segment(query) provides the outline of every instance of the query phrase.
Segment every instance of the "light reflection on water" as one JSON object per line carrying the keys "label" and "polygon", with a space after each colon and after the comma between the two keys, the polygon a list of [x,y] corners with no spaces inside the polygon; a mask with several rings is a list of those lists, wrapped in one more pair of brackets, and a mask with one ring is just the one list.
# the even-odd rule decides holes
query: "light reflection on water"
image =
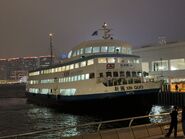
{"label": "light reflection on water", "polygon": [[[63,128],[71,126],[74,126],[94,121],[98,121],[101,119],[99,119],[85,115],[78,115],[66,114],[49,108],[36,106],[37,105],[27,104],[25,100],[25,99],[14,98],[9,99],[5,98],[7,99],[0,99],[0,136],[10,135],[29,132],[47,129],[59,128]],[[29,138],[33,139],[51,139],[57,137],[55,136],[60,136],[61,132],[56,132],[54,133],[50,133],[33,137],[33,136]],[[71,128],[71,129],[66,130],[61,134],[64,136],[69,136],[76,135],[82,132],[81,130],[75,128]],[[92,129],[88,128],[90,129],[86,129],[83,131],[87,131]]]}
{"label": "light reflection on water", "polygon": [[[150,115],[157,115],[165,113],[167,113],[171,112],[171,111],[173,107],[171,106],[159,106],[155,105],[157,106],[153,106],[149,114]],[[166,116],[159,116],[151,117],[149,118],[151,123],[158,123],[165,122],[170,120],[170,116],[168,115],[164,115]]]}
{"label": "light reflection on water", "polygon": [[[26,103],[26,99],[20,98],[9,99],[5,98],[7,99],[0,99],[0,136],[2,136],[23,133],[47,129],[60,128],[65,128],[71,126],[75,126],[91,122],[96,122],[102,120],[98,118],[85,115],[75,115],[63,113],[50,108],[35,106],[37,105],[28,104]],[[22,137],[25,139],[52,139],[61,136],[72,136],[77,135],[83,133],[94,132],[97,128],[98,127],[94,127],[90,126],[92,127],[78,128],[72,128],[62,131],[54,132],[46,134],[35,135],[30,137]],[[154,106],[151,111],[149,115],[164,113],[169,112],[171,111],[171,107],[158,106]],[[151,123],[152,122],[161,122],[165,121],[168,117],[163,117],[157,116],[159,117],[150,118]]]}

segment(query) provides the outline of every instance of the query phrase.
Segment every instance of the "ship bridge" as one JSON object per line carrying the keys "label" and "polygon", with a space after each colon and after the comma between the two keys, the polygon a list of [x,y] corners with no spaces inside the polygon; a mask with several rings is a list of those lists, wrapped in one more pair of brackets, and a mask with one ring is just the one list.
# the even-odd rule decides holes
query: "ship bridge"
{"label": "ship bridge", "polygon": [[97,35],[99,31],[103,33],[102,39],[97,40],[93,40],[85,41],[81,43],[71,50],[68,54],[68,58],[73,59],[81,57],[83,57],[91,55],[109,54],[124,54],[128,55],[132,54],[131,49],[131,45],[126,42],[127,41],[114,40],[111,33],[109,32],[113,29],[108,28],[108,26],[105,22],[102,26],[102,28],[95,31],[92,35],[92,36]]}
{"label": "ship bridge", "polygon": [[124,41],[115,40],[111,39],[103,39],[99,40],[94,40],[86,41],[81,43],[71,50],[68,54],[68,58],[76,58],[83,57],[91,55],[102,54],[116,54],[114,53],[121,54],[132,54],[131,47],[131,45]]}

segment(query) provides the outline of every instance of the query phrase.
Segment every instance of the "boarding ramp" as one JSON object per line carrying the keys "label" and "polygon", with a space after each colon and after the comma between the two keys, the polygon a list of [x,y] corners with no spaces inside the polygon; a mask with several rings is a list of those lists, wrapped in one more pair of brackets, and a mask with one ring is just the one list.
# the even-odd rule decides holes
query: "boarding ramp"
{"label": "boarding ramp", "polygon": [[[143,116],[128,118],[112,120],[98,122],[94,122],[80,125],[67,127],[65,128],[61,128],[49,129],[31,132],[13,135],[11,135],[0,137],[0,139],[29,139],[38,135],[41,137],[41,135],[45,135],[49,133],[53,133],[57,131],[57,133],[60,133],[57,138],[58,139],[139,139],[150,138],[158,136],[163,135],[168,131],[169,127],[170,118],[169,113],[162,113],[164,114],[157,115]],[[166,121],[159,123],[153,123],[137,125],[134,125],[134,121],[137,120],[141,120],[147,118],[157,118],[161,117],[162,116],[166,117]],[[81,133],[74,135],[64,134],[67,130],[73,129],[77,130],[80,128],[84,128],[88,127],[91,126],[96,127],[96,129],[94,132],[86,133]],[[124,121],[128,121],[128,126],[126,127],[122,127],[109,129],[101,128],[106,124],[111,125],[118,121],[120,123]],[[181,117],[179,117],[178,130],[178,132],[183,130],[182,129],[180,121]],[[181,116],[181,112],[179,112],[179,116]]]}

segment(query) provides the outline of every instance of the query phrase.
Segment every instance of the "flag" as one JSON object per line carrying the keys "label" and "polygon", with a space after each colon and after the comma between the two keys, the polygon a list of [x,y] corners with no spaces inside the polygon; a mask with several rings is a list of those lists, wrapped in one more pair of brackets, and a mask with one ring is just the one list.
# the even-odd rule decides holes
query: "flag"
{"label": "flag", "polygon": [[98,31],[97,30],[93,32],[92,35],[93,36],[94,36],[98,35]]}

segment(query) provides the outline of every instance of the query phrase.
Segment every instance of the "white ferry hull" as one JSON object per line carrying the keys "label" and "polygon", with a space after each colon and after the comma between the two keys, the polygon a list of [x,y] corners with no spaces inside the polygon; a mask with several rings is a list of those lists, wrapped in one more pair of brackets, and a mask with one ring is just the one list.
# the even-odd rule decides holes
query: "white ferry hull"
{"label": "white ferry hull", "polygon": [[133,116],[144,115],[149,113],[152,106],[156,101],[157,95],[159,91],[158,87],[157,89],[138,90],[134,92],[120,92],[106,93],[89,95],[69,96],[65,96],[57,95],[59,96],[51,95],[37,94],[26,92],[27,98],[28,98],[28,102],[31,102],[36,104],[41,105],[52,107],[59,109],[64,112],[67,112],[81,114],[90,114],[99,115],[103,114],[109,116],[115,115],[128,117],[126,116]]}

